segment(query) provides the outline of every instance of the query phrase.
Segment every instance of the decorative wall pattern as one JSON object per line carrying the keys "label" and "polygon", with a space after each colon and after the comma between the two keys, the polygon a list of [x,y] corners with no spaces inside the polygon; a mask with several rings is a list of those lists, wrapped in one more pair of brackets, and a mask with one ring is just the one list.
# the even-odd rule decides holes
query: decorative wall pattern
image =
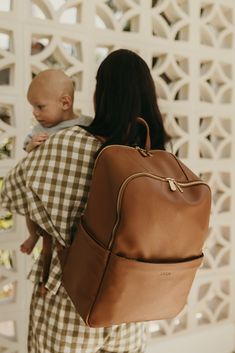
{"label": "decorative wall pattern", "polygon": [[[31,122],[31,113],[25,98],[27,87],[32,77],[42,70],[50,67],[62,69],[73,78],[76,89],[75,109],[85,115],[93,115],[92,99],[96,71],[99,64],[110,51],[122,47],[136,51],[145,59],[152,71],[161,108],[167,128],[172,137],[170,148],[209,183],[213,192],[213,203],[209,237],[205,249],[205,260],[192,290],[187,307],[173,320],[154,322],[150,324],[151,337],[157,342],[175,337],[179,337],[235,322],[235,278],[234,274],[235,262],[234,183],[235,179],[234,156],[235,69],[234,53],[235,47],[235,4],[232,0],[39,0],[0,0],[0,181],[5,174],[23,155],[22,142]],[[0,352],[25,352],[26,324],[28,303],[26,275],[30,260],[19,252],[19,245],[26,235],[22,218],[0,211]],[[232,350],[219,353],[232,353]]]}

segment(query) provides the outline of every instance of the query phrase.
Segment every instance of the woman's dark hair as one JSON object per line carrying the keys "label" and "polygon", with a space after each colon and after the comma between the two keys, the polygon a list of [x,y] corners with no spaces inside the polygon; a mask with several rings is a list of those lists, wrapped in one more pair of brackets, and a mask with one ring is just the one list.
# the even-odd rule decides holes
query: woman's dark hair
{"label": "woman's dark hair", "polygon": [[136,122],[137,117],[142,117],[148,124],[150,129],[151,145],[151,149],[165,149],[165,144],[169,138],[164,128],[161,114],[158,107],[154,83],[149,68],[143,59],[139,55],[129,50],[121,49],[113,52],[108,55],[101,64],[97,72],[96,81],[96,87],[94,95],[95,116],[90,126],[85,129],[92,134],[105,137],[106,141],[102,146],[102,148],[108,145],[114,144],[131,145],[129,146],[138,145],[145,148],[145,127]]}

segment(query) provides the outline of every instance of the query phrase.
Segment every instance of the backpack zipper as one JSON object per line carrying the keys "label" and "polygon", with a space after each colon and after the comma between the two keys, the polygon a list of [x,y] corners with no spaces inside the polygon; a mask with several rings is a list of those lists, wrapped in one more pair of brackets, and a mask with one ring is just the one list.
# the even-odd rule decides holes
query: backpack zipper
{"label": "backpack zipper", "polygon": [[195,181],[191,181],[181,182],[177,181],[173,178],[163,177],[158,176],[148,173],[136,173],[136,174],[129,176],[123,183],[120,188],[118,195],[116,212],[117,216],[115,224],[112,231],[110,240],[108,246],[108,250],[111,250],[114,238],[120,219],[120,209],[123,193],[126,186],[132,179],[143,176],[147,176],[160,181],[167,182],[168,182],[169,187],[172,192],[179,191],[183,194],[183,190],[182,187],[187,187],[197,185],[204,185],[208,187],[207,183],[200,180]]}

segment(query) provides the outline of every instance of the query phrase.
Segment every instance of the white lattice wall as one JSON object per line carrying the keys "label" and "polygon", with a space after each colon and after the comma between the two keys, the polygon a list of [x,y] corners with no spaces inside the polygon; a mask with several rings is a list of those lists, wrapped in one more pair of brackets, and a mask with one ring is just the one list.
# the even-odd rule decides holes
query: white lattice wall
{"label": "white lattice wall", "polygon": [[[235,167],[235,121],[235,0],[229,0],[44,0],[0,0],[0,179],[23,155],[22,142],[31,121],[31,113],[25,98],[26,91],[32,75],[49,67],[63,68],[67,74],[73,77],[76,87],[76,109],[86,115],[93,115],[92,100],[95,73],[100,62],[110,50],[122,47],[137,51],[151,67],[167,128],[173,137],[174,151],[212,186],[213,203],[210,232],[205,251],[205,263],[198,275],[190,296],[188,305],[175,320],[152,323],[148,352],[169,353],[231,353],[235,348]],[[29,285],[26,278],[30,260],[19,252],[19,245],[26,235],[23,219],[0,212],[0,352],[13,353],[25,353]],[[36,54],[37,47],[39,42],[44,49]]]}

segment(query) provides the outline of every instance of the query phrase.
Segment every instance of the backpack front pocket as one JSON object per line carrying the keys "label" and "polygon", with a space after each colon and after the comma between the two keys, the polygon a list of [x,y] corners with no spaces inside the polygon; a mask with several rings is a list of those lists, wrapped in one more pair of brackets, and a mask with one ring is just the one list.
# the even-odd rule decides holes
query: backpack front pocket
{"label": "backpack front pocket", "polygon": [[99,326],[100,317],[103,317],[103,326],[108,326],[115,324],[126,322],[135,322],[149,320],[154,320],[169,319],[174,317],[182,310],[186,303],[187,299],[196,271],[202,262],[203,256],[193,260],[174,263],[148,263],[124,258],[111,253],[109,259],[99,292],[92,310],[89,320],[91,326]]}

